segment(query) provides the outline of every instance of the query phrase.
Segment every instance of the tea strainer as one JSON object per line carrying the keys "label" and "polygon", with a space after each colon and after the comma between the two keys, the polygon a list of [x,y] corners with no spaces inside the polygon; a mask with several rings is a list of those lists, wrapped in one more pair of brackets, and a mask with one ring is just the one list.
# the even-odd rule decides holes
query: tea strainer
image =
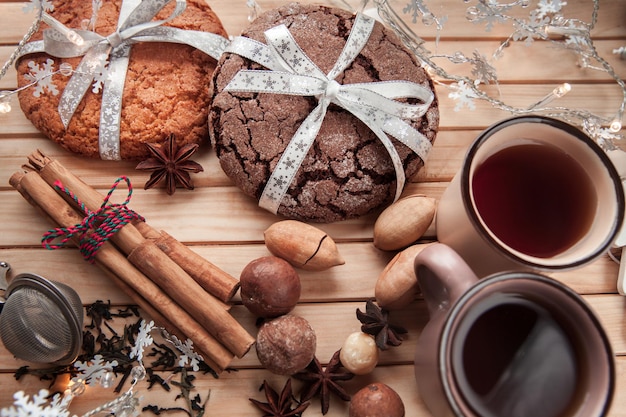
{"label": "tea strainer", "polygon": [[77,293],[67,285],[49,280],[31,273],[19,273],[7,286],[6,275],[10,268],[8,263],[0,261],[0,289],[5,289],[4,301],[0,297],[0,337],[6,349],[19,359],[31,362],[55,364],[67,364],[73,362],[78,355],[82,344],[83,310],[81,301]]}

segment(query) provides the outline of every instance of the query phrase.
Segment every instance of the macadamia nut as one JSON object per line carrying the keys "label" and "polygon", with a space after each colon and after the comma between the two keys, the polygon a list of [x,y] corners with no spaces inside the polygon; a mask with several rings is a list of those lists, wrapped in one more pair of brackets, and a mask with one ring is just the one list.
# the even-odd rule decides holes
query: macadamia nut
{"label": "macadamia nut", "polygon": [[349,371],[357,375],[362,375],[370,373],[376,366],[378,362],[378,357],[379,353],[374,338],[369,335],[362,332],[356,332],[349,335],[342,346],[340,354],[340,359],[343,366]]}

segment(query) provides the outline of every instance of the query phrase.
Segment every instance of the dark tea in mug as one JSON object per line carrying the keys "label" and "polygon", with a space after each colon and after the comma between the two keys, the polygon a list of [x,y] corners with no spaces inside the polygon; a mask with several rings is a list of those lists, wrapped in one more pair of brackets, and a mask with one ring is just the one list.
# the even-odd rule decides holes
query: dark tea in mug
{"label": "dark tea in mug", "polygon": [[577,383],[581,381],[581,372],[575,344],[560,320],[541,304],[519,294],[509,293],[495,293],[471,306],[459,326],[453,341],[453,366],[458,387],[467,404],[481,417],[519,417],[528,416],[555,417],[563,415],[577,403]]}
{"label": "dark tea in mug", "polygon": [[549,258],[565,251],[586,235],[592,224],[596,212],[597,198],[593,183],[583,168],[569,155],[555,146],[530,141],[525,143],[503,148],[487,158],[476,169],[472,178],[472,193],[476,210],[487,228],[507,246],[524,254],[540,258]]}

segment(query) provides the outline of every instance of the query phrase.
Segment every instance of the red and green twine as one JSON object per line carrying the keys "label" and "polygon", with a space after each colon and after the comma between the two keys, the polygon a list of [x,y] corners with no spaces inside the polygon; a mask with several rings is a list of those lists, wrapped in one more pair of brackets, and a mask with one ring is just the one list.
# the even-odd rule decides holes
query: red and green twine
{"label": "red and green twine", "polygon": [[[95,262],[95,257],[101,246],[123,227],[130,222],[137,220],[144,221],[144,218],[126,206],[130,201],[133,189],[130,180],[125,176],[121,176],[115,182],[105,197],[101,206],[97,211],[91,211],[85,205],[73,192],[57,180],[53,186],[56,190],[64,193],[72,199],[86,217],[79,223],[70,227],[61,227],[49,230],[42,238],[42,245],[47,249],[52,250],[62,248],[73,238],[77,238],[79,243],[79,249],[85,260],[91,263]],[[127,197],[122,204],[109,203],[110,198],[121,181],[126,182],[128,189]]]}

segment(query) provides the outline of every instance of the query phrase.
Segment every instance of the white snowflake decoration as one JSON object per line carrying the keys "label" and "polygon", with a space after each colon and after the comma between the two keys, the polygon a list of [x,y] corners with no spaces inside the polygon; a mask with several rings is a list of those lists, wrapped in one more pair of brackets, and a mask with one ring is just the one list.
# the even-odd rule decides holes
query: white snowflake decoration
{"label": "white snowflake decoration", "polygon": [[184,344],[176,345],[182,354],[179,359],[179,366],[184,367],[188,362],[194,371],[199,371],[199,364],[203,359],[193,349],[193,342],[189,339],[187,339]]}
{"label": "white snowflake decoration", "polygon": [[560,12],[567,3],[563,1],[559,0],[540,0],[536,8],[536,12],[537,16],[541,18],[549,16]]}
{"label": "white snowflake decoration", "polygon": [[52,401],[48,404],[47,398],[49,393],[45,388],[32,396],[26,394],[22,391],[14,393],[14,401],[13,406],[0,410],[0,416],[5,417],[69,417],[70,414],[66,407],[67,405],[64,401],[60,400],[60,395],[55,395]]}
{"label": "white snowflake decoration", "polygon": [[80,375],[72,379],[76,382],[81,379],[86,384],[93,386],[99,383],[102,378],[105,378],[105,375],[118,365],[118,361],[107,361],[103,362],[103,356],[98,354],[90,361],[83,362],[79,361],[75,362],[74,367],[79,371]]}
{"label": "white snowflake decoration", "polygon": [[505,20],[502,15],[498,14],[492,12],[492,7],[497,8],[500,13],[511,7],[498,5],[498,3],[492,0],[489,0],[486,5],[480,2],[475,6],[468,7],[468,19],[475,24],[485,24],[485,32],[490,32],[496,25],[504,22]]}
{"label": "white snowflake decoration", "polygon": [[174,335],[169,334],[164,328],[162,332],[164,338],[173,345],[178,350],[182,353],[179,358],[179,366],[183,367],[187,365],[191,366],[194,371],[198,371],[200,362],[204,360],[202,356],[195,352],[193,348],[193,343],[189,338],[183,343]]}
{"label": "white snowflake decoration", "polygon": [[479,51],[475,50],[473,53],[472,66],[472,74],[476,79],[485,84],[495,83],[496,84],[498,83],[496,70]]}
{"label": "white snowflake decoration", "polygon": [[32,0],[28,3],[26,3],[23,9],[25,13],[29,13],[35,10],[39,10],[43,9],[44,12],[51,12],[54,10],[54,6],[51,0]]}
{"label": "white snowflake decoration", "polygon": [[97,66],[94,70],[94,81],[92,91],[94,94],[98,94],[102,89],[104,84],[110,77],[108,64],[107,60]]}
{"label": "white snowflake decoration", "polygon": [[476,106],[474,100],[477,96],[470,86],[464,81],[458,81],[460,82],[451,85],[450,87],[453,91],[448,94],[448,96],[456,101],[454,111],[461,111],[464,106],[471,110],[475,110]]}
{"label": "white snowflake decoration", "polygon": [[153,339],[150,333],[154,327],[154,321],[151,321],[147,324],[145,320],[142,320],[137,337],[135,344],[132,349],[130,356],[131,359],[135,359],[140,362],[142,361],[143,357],[143,352],[145,347],[149,346],[153,343]]}
{"label": "white snowflake decoration", "polygon": [[51,59],[47,59],[43,66],[41,67],[33,61],[28,61],[28,66],[30,70],[29,74],[25,74],[25,78],[35,85],[33,93],[34,97],[40,97],[45,88],[54,95],[58,95],[59,92],[52,80],[52,75],[54,75],[54,61]]}

